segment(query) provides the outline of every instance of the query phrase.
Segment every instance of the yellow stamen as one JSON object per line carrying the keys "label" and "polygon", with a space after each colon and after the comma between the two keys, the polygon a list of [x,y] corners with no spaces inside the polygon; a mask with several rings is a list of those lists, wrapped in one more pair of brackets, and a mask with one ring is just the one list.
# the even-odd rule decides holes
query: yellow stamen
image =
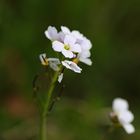
{"label": "yellow stamen", "polygon": [[78,58],[74,58],[72,61],[77,64],[78,64],[79,60]]}
{"label": "yellow stamen", "polygon": [[70,47],[69,45],[65,45],[64,47],[67,51],[68,49],[69,51]]}

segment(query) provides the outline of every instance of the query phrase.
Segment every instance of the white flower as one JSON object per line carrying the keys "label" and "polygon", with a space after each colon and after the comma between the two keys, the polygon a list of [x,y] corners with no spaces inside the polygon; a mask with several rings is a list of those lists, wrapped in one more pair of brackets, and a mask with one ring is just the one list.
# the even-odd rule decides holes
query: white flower
{"label": "white flower", "polygon": [[78,31],[76,30],[70,31],[70,29],[65,26],[61,26],[62,33],[65,35],[69,35],[73,36],[76,40],[77,43],[81,45],[82,45],[82,46],[84,50],[87,49],[85,50],[89,49],[87,50],[91,49],[92,45],[89,39],[88,39],[82,34]]}
{"label": "white flower", "polygon": [[45,53],[42,54],[40,54],[39,57],[42,65],[46,66],[49,65],[50,67],[51,68],[55,71],[59,71],[59,66],[57,66],[61,64],[59,60],[60,59],[54,58],[47,58]]}
{"label": "white flower", "polygon": [[89,58],[91,54],[90,55],[90,50],[92,46],[92,45],[89,39],[88,39],[82,34],[78,31],[76,30],[70,31],[70,29],[64,26],[61,26],[62,34],[63,32],[63,39],[64,37],[64,36],[69,35],[73,36],[76,40],[76,43],[79,44],[81,48],[81,52],[78,53],[77,57],[79,60],[79,61],[84,63],[88,65],[92,65],[92,62],[90,58]]}
{"label": "white flower", "polygon": [[61,30],[59,33],[55,27],[49,26],[47,30],[45,32],[46,37],[52,41],[52,47],[54,51],[60,52],[67,58],[77,58],[78,60],[79,61],[84,63],[88,65],[92,65],[92,62],[90,58],[90,50],[92,46],[92,45],[89,39],[88,39],[82,34],[78,31],[77,30],[73,30],[71,31],[68,27],[64,26],[61,26]]}
{"label": "white flower", "polygon": [[74,53],[78,53],[81,52],[81,48],[79,44],[76,43],[76,39],[73,37],[69,35],[66,35],[64,39],[64,43],[63,43],[59,41],[55,41],[53,42],[53,46],[52,46],[55,51],[60,52],[66,57],[69,58],[73,58],[74,57]]}
{"label": "white flower", "polygon": [[59,40],[59,34],[56,28],[51,26],[49,26],[47,30],[45,32],[46,37],[52,41]]}
{"label": "white flower", "polygon": [[61,83],[63,79],[63,75],[65,74],[61,73],[62,74],[58,75],[58,82]]}
{"label": "white flower", "polygon": [[62,60],[62,65],[71,70],[77,73],[81,73],[82,69],[75,63],[71,61],[65,60],[63,62]]}
{"label": "white flower", "polygon": [[130,134],[135,132],[135,128],[134,127],[131,123],[134,119],[134,116],[130,110],[129,112],[129,106],[127,101],[121,98],[116,98],[113,102],[113,112],[114,114],[117,118],[122,127],[123,127],[128,134]]}

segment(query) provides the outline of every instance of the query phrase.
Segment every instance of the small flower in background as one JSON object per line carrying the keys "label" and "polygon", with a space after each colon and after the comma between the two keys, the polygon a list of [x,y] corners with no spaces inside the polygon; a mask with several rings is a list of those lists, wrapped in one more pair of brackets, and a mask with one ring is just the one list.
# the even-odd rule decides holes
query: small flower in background
{"label": "small flower in background", "polygon": [[134,119],[134,116],[132,112],[130,110],[129,112],[129,107],[128,103],[125,99],[119,98],[117,98],[113,100],[113,102],[112,106],[113,112],[110,113],[110,117],[111,117],[113,123],[115,124],[119,123],[125,130],[128,134],[131,134],[135,132],[135,128],[134,127],[131,123]]}

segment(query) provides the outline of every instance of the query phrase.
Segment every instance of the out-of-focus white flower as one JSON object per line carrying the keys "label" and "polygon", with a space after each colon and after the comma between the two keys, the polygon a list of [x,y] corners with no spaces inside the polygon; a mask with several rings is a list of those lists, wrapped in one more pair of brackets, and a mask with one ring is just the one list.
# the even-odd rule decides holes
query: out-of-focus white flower
{"label": "out-of-focus white flower", "polygon": [[125,130],[128,134],[134,133],[135,132],[135,128],[134,127],[131,123],[134,119],[134,116],[130,110],[129,112],[129,106],[127,101],[121,98],[117,98],[115,99],[114,99],[112,107],[113,108],[113,112],[111,113],[111,117],[117,117],[119,123]]}
{"label": "out-of-focus white flower", "polygon": [[45,53],[41,54],[40,53],[39,57],[42,65],[46,66],[49,65],[50,67],[51,68],[55,71],[59,71],[59,69],[60,69],[58,65],[60,65],[61,64],[59,60],[60,59],[54,58],[47,58]]}
{"label": "out-of-focus white flower", "polygon": [[58,74],[58,82],[61,83],[63,79],[63,75],[65,74],[61,73],[60,74],[59,76]]}
{"label": "out-of-focus white flower", "polygon": [[65,60],[63,62],[62,60],[62,65],[71,70],[77,73],[81,73],[82,69],[75,63],[71,61]]}
{"label": "out-of-focus white flower", "polygon": [[51,26],[49,26],[47,30],[45,32],[46,37],[52,41],[59,40],[59,34],[56,28]]}
{"label": "out-of-focus white flower", "polygon": [[73,37],[69,35],[66,35],[64,39],[64,43],[63,43],[59,41],[55,41],[53,42],[53,46],[52,46],[55,51],[60,52],[67,58],[73,58],[74,57],[74,53],[78,53],[81,52],[81,48],[79,44],[76,43],[76,39]]}

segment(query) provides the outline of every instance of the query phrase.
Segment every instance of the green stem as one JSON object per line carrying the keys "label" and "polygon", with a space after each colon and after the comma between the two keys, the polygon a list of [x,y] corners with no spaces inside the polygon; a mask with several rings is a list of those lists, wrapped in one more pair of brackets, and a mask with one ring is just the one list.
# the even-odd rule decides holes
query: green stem
{"label": "green stem", "polygon": [[55,72],[55,73],[52,80],[50,87],[46,96],[45,101],[42,112],[41,111],[41,116],[40,131],[40,140],[47,140],[47,134],[46,136],[47,130],[47,117],[48,109],[51,97],[53,91],[55,86],[55,82],[57,81],[58,73],[59,72]]}

